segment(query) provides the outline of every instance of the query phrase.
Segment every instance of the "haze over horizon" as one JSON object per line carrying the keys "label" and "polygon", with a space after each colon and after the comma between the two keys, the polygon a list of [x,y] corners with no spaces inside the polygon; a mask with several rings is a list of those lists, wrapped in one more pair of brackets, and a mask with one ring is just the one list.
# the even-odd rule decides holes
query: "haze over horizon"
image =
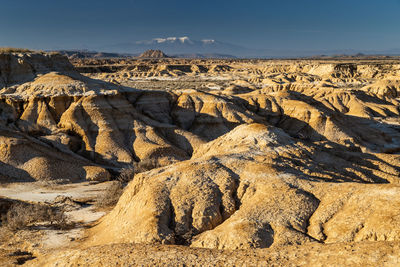
{"label": "haze over horizon", "polygon": [[111,2],[102,0],[98,1],[89,0],[84,2],[75,0],[54,2],[49,0],[33,1],[20,0],[22,1],[4,1],[2,8],[1,23],[7,27],[0,27],[0,46],[7,46],[49,50],[70,49],[109,50],[107,47],[123,43],[134,43],[138,41],[159,38],[188,36],[194,40],[213,39],[222,42],[253,49],[267,49],[281,51],[338,51],[343,50],[362,51],[387,51],[400,49],[400,19],[398,15],[400,8],[400,0],[389,0],[384,2],[355,0],[350,2],[342,0],[332,2],[311,0],[298,1],[290,0],[284,2],[248,0],[245,4],[240,0],[222,1],[184,1],[180,0],[164,1],[146,1],[124,0]]}

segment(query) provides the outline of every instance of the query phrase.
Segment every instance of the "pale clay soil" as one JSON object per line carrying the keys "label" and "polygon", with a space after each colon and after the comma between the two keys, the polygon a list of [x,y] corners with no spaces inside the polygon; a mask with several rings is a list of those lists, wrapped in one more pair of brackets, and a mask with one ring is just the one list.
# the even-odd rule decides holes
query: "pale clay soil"
{"label": "pale clay soil", "polygon": [[[9,251],[27,248],[31,251],[38,250],[42,253],[46,251],[54,251],[76,246],[76,241],[84,237],[85,233],[85,227],[96,221],[107,213],[104,211],[100,211],[92,205],[88,204],[82,206],[75,210],[67,211],[66,214],[69,222],[76,223],[74,229],[64,230],[59,230],[44,228],[38,230],[30,237],[25,233],[22,244],[19,242],[11,247],[6,244],[0,245],[0,249],[4,248]],[[52,203],[59,196],[65,196],[78,201],[86,201],[93,202],[101,194],[103,194],[105,189],[111,183],[107,182],[99,183],[85,182],[70,184],[46,186],[39,182],[35,183],[25,183],[3,184],[0,187],[0,198],[4,198],[25,201],[32,203]]]}

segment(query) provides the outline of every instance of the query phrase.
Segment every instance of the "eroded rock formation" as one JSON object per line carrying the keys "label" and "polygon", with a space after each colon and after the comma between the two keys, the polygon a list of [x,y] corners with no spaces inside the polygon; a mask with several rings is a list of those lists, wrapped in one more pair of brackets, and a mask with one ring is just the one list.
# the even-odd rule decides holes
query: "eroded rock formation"
{"label": "eroded rock formation", "polygon": [[[82,75],[64,58],[57,55],[23,54],[0,55],[1,85],[0,113],[1,177],[3,181],[62,179],[73,181],[86,179],[106,180],[123,168],[142,163],[152,170],[139,173],[127,187],[116,207],[91,231],[86,246],[130,242],[140,243],[183,244],[195,248],[230,249],[271,248],[295,244],[380,241],[389,242],[400,240],[399,202],[400,144],[399,83],[400,65],[393,61],[352,62],[298,61],[211,61],[166,59],[155,62],[143,60],[117,62],[75,62]],[[158,90],[134,89],[133,84]]]}

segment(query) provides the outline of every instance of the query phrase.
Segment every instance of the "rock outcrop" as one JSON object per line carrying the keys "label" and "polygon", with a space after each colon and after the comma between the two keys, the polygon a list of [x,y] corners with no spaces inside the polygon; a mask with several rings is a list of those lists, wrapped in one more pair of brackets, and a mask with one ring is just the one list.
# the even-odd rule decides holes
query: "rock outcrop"
{"label": "rock outcrop", "polygon": [[[289,136],[280,129],[260,124],[241,125],[212,142],[200,146],[195,152],[192,160],[184,162],[138,175],[128,187],[115,208],[94,231],[92,242],[96,244],[115,242],[190,244],[194,247],[200,247],[224,249],[242,249],[304,243],[317,241],[324,242],[370,240],[400,240],[400,225],[396,218],[397,211],[389,207],[389,201],[395,204],[397,192],[400,188],[395,185],[380,185],[368,183],[394,182],[398,184],[398,168],[392,169],[390,164],[381,162],[380,168],[373,167],[377,159],[366,159],[361,152],[347,152],[344,148],[316,145],[310,146]],[[379,209],[379,213],[370,208],[367,215],[363,209],[371,205]],[[392,223],[385,226],[378,223],[383,217]],[[346,223],[349,216],[354,216],[353,224]],[[351,162],[347,161],[347,157],[353,157]],[[336,184],[343,181],[351,183]]]}
{"label": "rock outcrop", "polygon": [[140,58],[168,58],[168,57],[165,53],[160,50],[154,50],[150,49],[142,53],[139,57]]}

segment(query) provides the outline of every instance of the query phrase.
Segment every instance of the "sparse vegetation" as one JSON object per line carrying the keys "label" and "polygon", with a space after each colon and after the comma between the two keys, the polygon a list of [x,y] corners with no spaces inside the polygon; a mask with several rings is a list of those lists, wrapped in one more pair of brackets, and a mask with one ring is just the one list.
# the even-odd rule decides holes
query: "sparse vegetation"
{"label": "sparse vegetation", "polygon": [[1,219],[2,226],[7,228],[12,231],[16,231],[29,228],[31,226],[39,224],[44,224],[49,223],[53,227],[60,229],[66,229],[70,227],[70,225],[67,221],[65,213],[62,209],[44,204],[15,203],[10,208],[5,215],[4,213]]}
{"label": "sparse vegetation", "polygon": [[160,162],[154,159],[146,159],[148,160],[143,160],[139,162],[135,163],[135,173],[139,173],[143,172],[148,171],[155,168],[161,167]]}
{"label": "sparse vegetation", "polygon": [[99,208],[107,208],[115,206],[117,203],[124,190],[125,186],[134,178],[135,170],[134,168],[124,168],[117,177],[106,190],[104,194],[99,197],[96,202],[96,206]]}
{"label": "sparse vegetation", "polygon": [[6,47],[0,47],[0,53],[26,53],[31,52],[33,51],[28,49],[22,48]]}
{"label": "sparse vegetation", "polygon": [[135,164],[134,167],[124,168],[116,178],[109,186],[104,193],[104,194],[98,197],[95,204],[99,208],[109,208],[115,206],[123,192],[125,187],[129,182],[133,180],[135,174],[137,173],[144,172],[150,170],[154,168],[160,167],[158,162],[155,160],[144,160],[146,161],[141,161]]}
{"label": "sparse vegetation", "polygon": [[133,168],[125,168],[122,170],[117,178],[117,181],[121,182],[122,184],[126,184],[130,182],[134,177],[135,171],[136,170],[132,167]]}
{"label": "sparse vegetation", "polygon": [[113,181],[109,187],[106,190],[103,195],[99,196],[95,204],[98,208],[107,208],[115,206],[123,192],[124,188],[124,184],[119,181]]}

